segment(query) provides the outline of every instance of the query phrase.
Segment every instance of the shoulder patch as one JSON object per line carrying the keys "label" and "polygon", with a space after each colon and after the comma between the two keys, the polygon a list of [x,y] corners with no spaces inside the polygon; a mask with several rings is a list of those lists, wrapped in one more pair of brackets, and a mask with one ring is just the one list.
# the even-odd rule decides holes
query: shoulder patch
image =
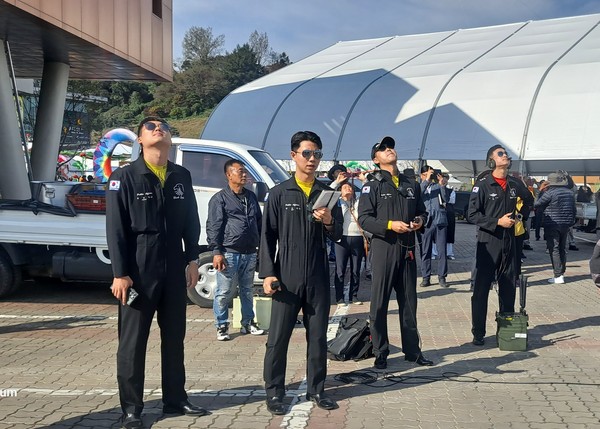
{"label": "shoulder patch", "polygon": [[120,181],[118,180],[111,180],[109,184],[109,190],[114,191],[118,191],[120,188]]}
{"label": "shoulder patch", "polygon": [[474,188],[473,186],[472,192],[474,193],[478,193],[479,189],[478,185],[477,187],[476,185]]}
{"label": "shoulder patch", "polygon": [[361,192],[366,194],[367,193],[371,192],[370,191],[370,186],[363,186],[362,190]]}

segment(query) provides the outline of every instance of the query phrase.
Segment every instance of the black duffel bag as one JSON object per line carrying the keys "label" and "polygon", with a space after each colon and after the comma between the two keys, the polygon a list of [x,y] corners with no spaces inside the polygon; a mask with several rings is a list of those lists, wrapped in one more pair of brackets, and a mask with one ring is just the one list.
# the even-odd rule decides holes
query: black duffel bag
{"label": "black duffel bag", "polygon": [[373,357],[373,348],[368,321],[367,320],[350,317],[342,317],[340,321],[336,335],[332,340],[328,341],[328,357],[333,360],[343,361],[352,360],[356,361],[368,358]]}

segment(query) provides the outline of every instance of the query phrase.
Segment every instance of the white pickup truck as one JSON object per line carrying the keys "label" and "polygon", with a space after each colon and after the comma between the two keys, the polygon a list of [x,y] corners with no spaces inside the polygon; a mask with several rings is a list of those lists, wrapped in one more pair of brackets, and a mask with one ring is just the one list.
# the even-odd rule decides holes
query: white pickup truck
{"label": "white pickup truck", "polygon": [[[0,200],[0,298],[17,290],[24,278],[45,279],[52,278],[67,281],[111,281],[112,274],[106,240],[104,211],[77,211],[64,195],[77,192],[77,183],[65,182],[50,182],[37,185],[39,195],[31,201],[12,201]],[[224,163],[229,159],[236,159],[244,162],[249,172],[249,187],[255,191],[260,201],[264,201],[269,188],[289,178],[288,173],[266,152],[253,147],[227,142],[179,138],[174,137],[170,160],[185,167],[191,172],[202,228],[200,239],[202,250],[200,257],[200,279],[195,289],[189,290],[188,295],[191,301],[203,307],[212,307],[215,283],[215,272],[212,266],[212,255],[207,250],[205,227],[209,199],[227,183],[223,170]]]}
{"label": "white pickup truck", "polygon": [[597,211],[597,207],[595,202],[586,203],[582,202],[576,202],[576,216],[577,222],[576,227],[581,230],[592,233],[595,232],[596,227]]}

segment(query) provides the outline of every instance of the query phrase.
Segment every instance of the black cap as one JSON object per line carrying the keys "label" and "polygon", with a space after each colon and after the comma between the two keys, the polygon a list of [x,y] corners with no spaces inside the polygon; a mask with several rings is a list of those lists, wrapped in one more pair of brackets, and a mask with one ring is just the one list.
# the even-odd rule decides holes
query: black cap
{"label": "black cap", "polygon": [[371,153],[371,159],[374,159],[375,157],[376,152],[388,148],[395,148],[395,141],[392,137],[386,136],[380,142],[375,144],[372,148]]}

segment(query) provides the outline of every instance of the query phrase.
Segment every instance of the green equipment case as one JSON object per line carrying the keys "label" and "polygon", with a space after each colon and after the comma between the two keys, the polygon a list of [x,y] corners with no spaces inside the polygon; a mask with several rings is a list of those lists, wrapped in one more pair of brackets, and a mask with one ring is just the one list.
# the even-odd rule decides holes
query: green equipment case
{"label": "green equipment case", "polygon": [[527,336],[528,316],[525,310],[527,282],[527,278],[521,274],[519,283],[520,309],[519,313],[496,313],[497,330],[496,337],[499,349],[505,351],[527,351]]}

